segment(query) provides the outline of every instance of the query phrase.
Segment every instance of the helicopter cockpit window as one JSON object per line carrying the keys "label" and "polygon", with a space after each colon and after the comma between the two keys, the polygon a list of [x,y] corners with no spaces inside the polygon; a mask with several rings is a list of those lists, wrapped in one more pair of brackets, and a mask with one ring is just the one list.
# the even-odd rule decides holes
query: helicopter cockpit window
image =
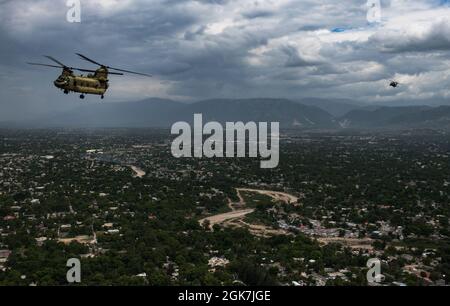
{"label": "helicopter cockpit window", "polygon": [[68,84],[69,82],[68,78],[64,76],[60,76],[57,78],[57,82],[61,83]]}

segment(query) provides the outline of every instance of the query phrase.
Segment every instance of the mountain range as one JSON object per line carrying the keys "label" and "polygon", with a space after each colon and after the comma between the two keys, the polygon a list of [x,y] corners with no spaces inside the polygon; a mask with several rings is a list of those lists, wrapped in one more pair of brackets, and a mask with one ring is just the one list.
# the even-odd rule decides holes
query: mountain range
{"label": "mountain range", "polygon": [[387,129],[422,128],[445,129],[450,129],[450,106],[440,106],[436,107],[426,106],[413,106],[391,107],[385,106],[373,109],[354,109],[338,119],[341,128],[375,129]]}
{"label": "mountain range", "polygon": [[54,114],[50,114],[28,122],[0,123],[0,127],[27,127],[40,128],[63,127],[85,128],[106,127],[170,127],[174,122],[181,121],[191,122],[195,113],[202,113],[204,122],[209,121],[217,121],[222,123],[232,121],[280,122],[280,128],[307,129],[382,129],[423,128],[450,128],[450,106],[369,106],[350,100],[332,100],[311,98],[295,101],[284,99],[214,99],[191,103],[183,103],[165,99],[152,98],[134,102],[84,104],[70,111]]}
{"label": "mountain range", "polygon": [[232,121],[280,122],[280,127],[287,128],[335,128],[340,127],[335,117],[318,107],[306,105],[283,99],[236,99],[232,100],[224,99],[207,100],[189,104],[161,99],[149,99],[141,101],[122,103],[85,104],[71,111],[44,117],[27,123],[28,126],[39,127],[167,127],[178,121],[192,122],[195,113],[203,113],[203,121],[217,121],[222,123]]}

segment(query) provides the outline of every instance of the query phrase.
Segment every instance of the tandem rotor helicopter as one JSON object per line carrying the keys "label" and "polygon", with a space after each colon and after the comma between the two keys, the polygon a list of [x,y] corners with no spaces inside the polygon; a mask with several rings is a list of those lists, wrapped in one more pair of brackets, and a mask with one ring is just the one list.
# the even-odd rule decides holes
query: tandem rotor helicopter
{"label": "tandem rotor helicopter", "polygon": [[[149,74],[141,73],[115,68],[105,65],[99,63],[81,54],[76,53],[78,56],[87,61],[100,66],[97,70],[93,70],[69,67],[51,56],[44,56],[59,65],[53,65],[29,62],[28,64],[32,65],[43,66],[62,69],[61,75],[54,81],[54,85],[58,88],[64,91],[65,95],[71,92],[75,92],[80,93],[80,98],[84,99],[86,94],[100,95],[102,100],[105,93],[109,87],[108,75],[124,75],[122,72],[144,76],[151,77]],[[74,71],[88,72],[88,76],[79,75],[75,75]],[[119,72],[110,72],[109,70],[121,71]]]}
{"label": "tandem rotor helicopter", "polygon": [[400,84],[400,83],[394,80],[391,80],[389,86],[394,87],[392,88],[397,88]]}

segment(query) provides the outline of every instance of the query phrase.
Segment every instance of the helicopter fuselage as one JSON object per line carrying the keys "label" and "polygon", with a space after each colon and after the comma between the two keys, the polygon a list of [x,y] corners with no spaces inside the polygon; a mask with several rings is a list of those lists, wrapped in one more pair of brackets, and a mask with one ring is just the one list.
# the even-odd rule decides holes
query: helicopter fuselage
{"label": "helicopter fuselage", "polygon": [[389,86],[390,84],[390,86],[395,88],[399,86],[400,83],[396,82],[397,81],[394,81],[390,82]]}
{"label": "helicopter fuselage", "polygon": [[[54,68],[63,68],[61,75],[54,81],[54,85],[58,88],[64,91],[65,95],[71,92],[76,92],[81,93],[80,98],[84,100],[85,94],[101,95],[102,100],[109,86],[108,79],[108,75],[124,75],[123,72],[131,74],[146,76],[151,77],[151,75],[112,67],[101,64],[77,52],[78,56],[87,61],[100,66],[97,70],[77,68],[67,66],[51,56],[46,55],[44,56],[54,62],[56,64],[45,64],[32,62],[28,62],[29,65],[42,66]],[[90,73],[86,76],[73,74],[75,70]],[[108,70],[116,70],[112,72]]]}
{"label": "helicopter fuselage", "polygon": [[54,81],[54,85],[58,88],[62,90],[66,93],[73,92],[77,92],[83,94],[104,95],[108,87],[108,82],[107,78],[103,77],[98,77],[95,75],[81,76],[74,75],[72,72],[65,71]]}

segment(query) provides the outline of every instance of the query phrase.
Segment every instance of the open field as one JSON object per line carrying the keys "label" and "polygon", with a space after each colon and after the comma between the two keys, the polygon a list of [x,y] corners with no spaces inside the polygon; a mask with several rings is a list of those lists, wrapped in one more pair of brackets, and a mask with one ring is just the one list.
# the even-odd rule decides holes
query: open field
{"label": "open field", "polygon": [[238,188],[236,189],[238,192],[241,191],[253,192],[269,196],[274,199],[272,200],[285,202],[287,204],[295,203],[298,201],[298,197],[295,196],[284,192],[275,191],[267,190],[252,189],[246,188]]}
{"label": "open field", "polygon": [[[243,226],[248,227],[251,232],[255,234],[262,234],[265,236],[268,234],[283,234],[285,231],[271,229],[266,226],[249,224],[242,221],[246,215],[254,212],[254,208],[244,208],[246,204],[241,192],[252,192],[257,193],[271,197],[275,201],[281,201],[287,203],[296,203],[298,199],[296,196],[282,192],[244,188],[235,188],[240,202],[234,203],[229,201],[228,205],[232,211],[215,215],[200,219],[198,223],[202,224],[208,220],[210,228],[217,224],[222,224],[230,226]],[[236,210],[236,206],[240,208]]]}

